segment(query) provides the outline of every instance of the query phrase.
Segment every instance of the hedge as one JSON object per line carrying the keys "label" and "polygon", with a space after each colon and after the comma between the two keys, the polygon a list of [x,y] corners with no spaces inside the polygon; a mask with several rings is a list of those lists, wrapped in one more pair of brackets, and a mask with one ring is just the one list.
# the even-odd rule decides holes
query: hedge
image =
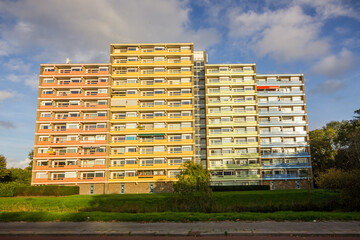
{"label": "hedge", "polygon": [[79,193],[79,187],[77,186],[23,186],[19,187],[15,187],[14,192],[14,196],[61,196],[74,195],[78,195]]}
{"label": "hedge", "polygon": [[210,186],[213,192],[233,191],[243,191],[260,190],[270,190],[270,186],[268,185],[237,185],[235,186]]}
{"label": "hedge", "polygon": [[7,183],[0,183],[0,197],[13,197],[14,195],[15,188],[24,186],[28,186],[25,184],[20,183],[16,182],[9,182]]}

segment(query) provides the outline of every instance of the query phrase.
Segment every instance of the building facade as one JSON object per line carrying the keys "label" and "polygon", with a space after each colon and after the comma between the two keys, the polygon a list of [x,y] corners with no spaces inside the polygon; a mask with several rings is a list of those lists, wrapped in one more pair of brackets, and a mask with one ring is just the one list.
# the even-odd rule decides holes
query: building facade
{"label": "building facade", "polygon": [[194,161],[211,171],[211,185],[270,185],[272,189],[305,188],[307,180],[311,177],[311,164],[309,151],[306,106],[303,75],[257,75],[255,64],[207,64],[206,51],[194,51],[193,43],[158,43],[154,44],[110,44],[110,64],[42,64],[40,71],[38,104],[35,139],[32,185],[55,184],[80,186],[80,194],[143,193],[172,191],[172,183],[180,172],[182,164],[187,161]]}

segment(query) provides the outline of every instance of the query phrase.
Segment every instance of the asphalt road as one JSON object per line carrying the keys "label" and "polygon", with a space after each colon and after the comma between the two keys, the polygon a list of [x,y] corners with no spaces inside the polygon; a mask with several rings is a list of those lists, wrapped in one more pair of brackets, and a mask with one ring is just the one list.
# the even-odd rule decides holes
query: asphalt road
{"label": "asphalt road", "polygon": [[145,240],[143,239],[152,240],[158,240],[156,239],[165,240],[190,240],[199,239],[222,240],[359,240],[360,237],[355,237],[333,236],[272,236],[199,236],[138,236],[109,236],[100,235],[96,236],[0,236],[0,240],[58,240],[62,239],[73,240],[96,240],[100,239],[111,240]]}

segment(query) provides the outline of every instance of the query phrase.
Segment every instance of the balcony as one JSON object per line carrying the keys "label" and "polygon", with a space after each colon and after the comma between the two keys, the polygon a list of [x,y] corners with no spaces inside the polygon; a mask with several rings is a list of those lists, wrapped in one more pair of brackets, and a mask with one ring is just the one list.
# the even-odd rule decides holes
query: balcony
{"label": "balcony", "polygon": [[[209,121],[208,127],[214,127],[231,126],[255,126],[257,125],[257,121],[222,121],[216,122],[218,121]],[[225,116],[227,115],[222,115]]]}
{"label": "balcony", "polygon": [[232,111],[216,111],[209,109],[207,110],[209,111],[206,115],[210,117],[215,116],[221,116],[219,117],[226,116],[241,116],[256,115],[256,111],[244,111],[240,110]]}
{"label": "balcony", "polygon": [[272,86],[276,85],[277,86],[294,86],[303,85],[303,82],[301,81],[257,81],[257,86]]}
{"label": "balcony", "polygon": [[205,94],[208,95],[216,95],[214,96],[219,95],[255,95],[255,91],[254,90],[238,91],[240,90],[236,91],[219,91],[221,90],[217,91],[213,90],[214,91],[210,91],[210,88],[209,90],[208,88],[209,92]]}
{"label": "balcony", "polygon": [[108,105],[100,105],[94,104],[90,105],[86,104],[88,105],[44,105],[46,106],[41,105],[40,104],[39,109],[48,109],[61,110],[76,109],[83,110],[88,109],[92,110],[103,109],[108,109]]}
{"label": "balcony", "polygon": [[260,168],[260,164],[249,164],[245,165],[239,164],[224,164],[222,165],[210,166],[211,171],[212,170],[229,169],[255,169]]}
{"label": "balcony", "polygon": [[145,151],[142,151],[138,152],[113,152],[110,154],[110,158],[129,157],[156,157],[154,156],[162,157],[181,156],[191,156],[195,154],[195,152],[193,151],[180,151],[170,152],[162,151],[164,152]]}
{"label": "balcony", "polygon": [[237,70],[221,71],[214,69],[208,69],[206,74],[210,76],[217,75],[221,76],[222,75],[250,75],[254,74],[254,70],[241,70],[243,71]]}
{"label": "balcony", "polygon": [[162,140],[153,140],[151,141],[147,140],[143,140],[140,139],[136,140],[115,140],[111,141],[110,145],[113,146],[119,146],[132,144],[139,145],[153,145],[162,144],[166,145],[183,144],[192,144],[194,143],[194,139],[181,139],[176,141],[166,140],[168,139]]}
{"label": "balcony", "polygon": [[263,102],[259,101],[258,104],[260,106],[301,106],[305,104],[304,101],[300,100],[301,101],[271,101]]}
{"label": "balcony", "polygon": [[194,120],[194,117],[192,116],[151,116],[133,117],[128,117],[116,116],[111,119],[111,122],[134,122],[132,121],[139,122],[137,121],[144,122],[149,122],[168,121],[190,121]]}
{"label": "balcony", "polygon": [[101,71],[93,69],[88,69],[81,71],[73,71],[70,69],[59,69],[56,71],[46,71],[42,72],[42,75],[108,75],[109,73],[109,71]]}
{"label": "balcony", "polygon": [[284,163],[281,163],[277,164],[262,164],[262,168],[264,169],[268,169],[283,168],[311,168],[311,167],[309,163],[294,163],[288,164]]}
{"label": "balcony", "polygon": [[71,83],[73,82],[67,83],[44,83],[44,81],[41,85],[41,86],[48,87],[53,87],[57,88],[58,87],[63,88],[75,86],[82,87],[96,87],[101,86],[99,87],[106,86],[110,86],[109,83],[110,82],[101,82],[91,83],[77,82]]}
{"label": "balcony", "polygon": [[122,170],[129,169],[134,170],[134,169],[138,170],[149,169],[178,169],[182,166],[178,165],[168,165],[167,163],[159,164],[153,163],[155,164],[148,164],[144,165],[138,164],[128,164],[114,165],[110,165],[109,168],[111,170]]}
{"label": "balcony", "polygon": [[114,82],[116,83],[112,85],[112,88],[122,88],[120,89],[129,88],[149,88],[153,89],[154,88],[163,87],[168,88],[166,87],[176,88],[189,87],[193,86],[193,83],[191,82],[185,82],[177,84],[172,84],[171,82],[159,83],[155,83],[153,82],[148,84],[136,83],[126,83],[118,82],[119,83]]}
{"label": "balcony", "polygon": [[221,147],[258,147],[259,145],[259,143],[257,142],[236,142],[230,143],[214,142],[210,142],[210,145],[209,143],[208,148]]}
{"label": "balcony", "polygon": [[57,170],[61,170],[76,169],[80,170],[89,169],[105,169],[106,167],[106,165],[95,165],[83,167],[84,166],[79,165],[75,164],[77,165],[58,165],[50,166],[52,165],[46,166],[35,166],[35,170],[50,170],[48,171]]}
{"label": "balcony", "polygon": [[213,181],[218,181],[235,180],[255,180],[260,179],[260,175],[221,175],[219,176],[211,176],[210,180]]}
{"label": "balcony", "polygon": [[223,153],[211,154],[211,152],[208,156],[209,159],[221,159],[225,157],[230,158],[258,158],[259,156],[259,154],[257,153],[245,153],[241,154],[233,153]]}
{"label": "balcony", "polygon": [[49,146],[66,145],[75,145],[77,146],[90,144],[91,145],[102,145],[107,143],[107,141],[105,140],[78,140],[74,141],[70,140],[69,141],[65,140],[62,140],[58,141],[52,141],[54,142],[46,141],[39,141],[38,140],[37,145]]}
{"label": "balcony", "polygon": [[258,96],[300,96],[305,95],[305,93],[301,91],[259,91],[257,92]]}
{"label": "balcony", "polygon": [[267,153],[261,153],[261,157],[264,158],[299,158],[297,157],[304,158],[308,158],[310,157],[309,153],[305,152],[286,153],[269,153],[265,152]]}
{"label": "balcony", "polygon": [[185,50],[178,48],[170,48],[163,50],[156,50],[152,48],[141,49],[136,50],[118,49],[115,48],[112,52],[111,55],[156,55],[160,54],[169,55],[184,55],[182,54],[190,55],[192,54],[192,50]]}
{"label": "balcony", "polygon": [[245,131],[229,132],[213,132],[211,130],[207,136],[210,137],[231,137],[248,136],[256,136],[259,134],[255,131],[248,131],[250,132]]}
{"label": "balcony", "polygon": [[105,93],[88,93],[86,94],[65,94],[61,95],[51,94],[41,94],[40,97],[41,98],[60,99],[66,98],[70,99],[87,98],[100,98],[109,97],[109,94]]}
{"label": "balcony", "polygon": [[177,132],[175,133],[184,132],[193,132],[194,130],[194,128],[193,127],[183,128],[170,128],[172,127],[166,128],[156,128],[146,127],[144,128],[132,128],[128,129],[122,128],[113,129],[112,128],[111,133],[133,133],[137,134],[148,133],[168,133]]}
{"label": "balcony", "polygon": [[307,132],[305,131],[300,131],[284,132],[274,132],[266,131],[268,132],[262,131],[260,131],[260,135],[261,137],[268,136],[306,136],[307,134]]}
{"label": "balcony", "polygon": [[260,142],[260,144],[262,148],[269,147],[294,147],[305,146],[309,146],[309,143],[307,142],[281,142],[267,143],[263,142],[265,143]]}
{"label": "balcony", "polygon": [[304,121],[259,121],[259,125],[260,127],[265,126],[305,126],[307,123]]}
{"label": "balcony", "polygon": [[58,129],[38,129],[37,133],[88,133],[107,132],[107,128],[96,128],[78,129],[72,129],[60,128]]}
{"label": "balcony", "polygon": [[[242,106],[249,105],[256,105],[256,101],[252,100],[244,100],[228,101],[215,101],[211,100],[213,101],[209,101],[207,105],[210,106],[219,106],[226,105],[224,106],[234,105],[238,105]],[[255,110],[254,112],[256,112]]]}
{"label": "balcony", "polygon": [[42,157],[55,158],[59,157],[60,158],[77,157],[82,157],[86,156],[87,157],[91,157],[106,156],[106,152],[87,152],[69,153],[59,153],[50,151],[47,153],[38,153],[37,152],[36,157],[40,158]]}
{"label": "balcony", "polygon": [[33,182],[34,183],[45,183],[49,184],[54,183],[70,183],[87,182],[101,182],[105,181],[105,177],[96,177],[92,178],[85,179],[81,178],[62,178],[54,179],[42,178],[38,179],[36,177]]}
{"label": "balcony", "polygon": [[308,176],[306,175],[299,174],[295,175],[291,174],[263,174],[262,177],[263,180],[285,180],[302,179],[307,179]]}
{"label": "balcony", "polygon": [[254,85],[255,83],[255,81],[253,80],[240,81],[232,80],[227,81],[221,80],[216,80],[208,79],[207,85],[209,86],[224,85]]}
{"label": "balcony", "polygon": [[259,116],[301,116],[305,115],[305,111],[285,111],[274,111],[276,110],[271,111],[267,111],[259,110]]}

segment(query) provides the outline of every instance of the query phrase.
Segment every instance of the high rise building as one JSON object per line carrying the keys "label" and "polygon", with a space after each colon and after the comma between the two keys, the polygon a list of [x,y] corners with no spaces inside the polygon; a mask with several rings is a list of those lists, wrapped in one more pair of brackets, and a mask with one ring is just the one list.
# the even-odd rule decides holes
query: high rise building
{"label": "high rise building", "polygon": [[79,185],[81,194],[140,193],[172,191],[172,183],[180,172],[184,161],[195,161],[211,171],[211,185],[251,185],[268,184],[272,189],[305,188],[311,171],[303,75],[257,75],[255,64],[207,64],[206,51],[194,51],[193,43],[157,43],[153,44],[110,44],[110,64],[43,64],[40,69],[39,92],[35,139],[32,185],[48,184]]}

